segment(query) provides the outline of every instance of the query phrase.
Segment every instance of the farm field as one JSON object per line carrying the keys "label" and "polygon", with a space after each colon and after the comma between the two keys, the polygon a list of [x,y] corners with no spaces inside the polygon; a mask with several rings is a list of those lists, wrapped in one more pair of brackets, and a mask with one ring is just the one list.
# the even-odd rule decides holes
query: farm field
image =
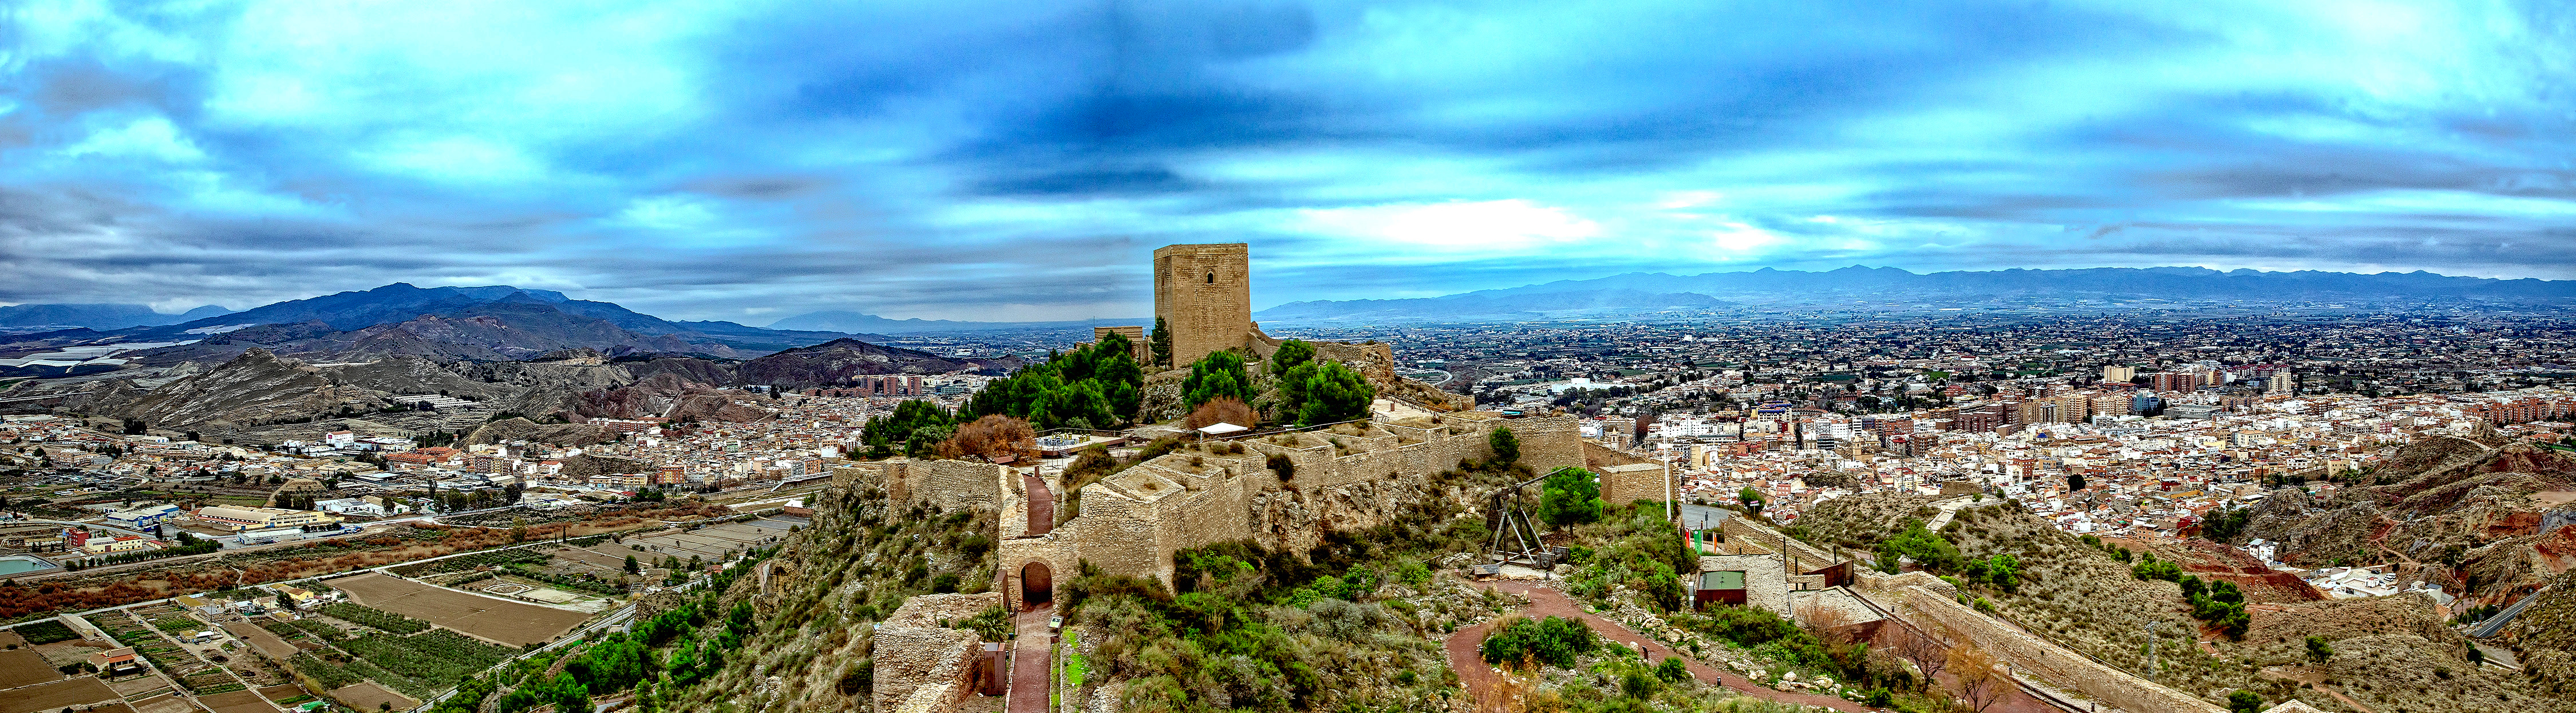
{"label": "farm field", "polygon": [[188,713],[201,710],[176,693],[168,693],[131,702],[131,710],[135,713]]}
{"label": "farm field", "polygon": [[43,657],[34,650],[22,647],[9,650],[0,650],[0,690],[32,685],[60,679],[61,675],[48,665]]}
{"label": "farm field", "polygon": [[87,704],[108,702],[118,699],[118,695],[95,677],[78,678],[0,691],[0,713],[34,713],[80,707]]}
{"label": "farm field", "polygon": [[452,590],[374,573],[330,580],[326,584],[347,593],[359,604],[421,620],[481,638],[514,646],[549,641],[591,617],[588,613],[510,601]]}
{"label": "farm field", "polygon": [[253,691],[245,690],[238,690],[222,693],[200,696],[199,701],[210,708],[215,713],[274,713],[275,708]]}
{"label": "farm field", "polygon": [[720,560],[733,553],[768,544],[787,536],[789,528],[808,524],[804,518],[780,517],[773,516],[739,523],[728,523],[697,529],[626,539],[622,546],[616,546],[620,552],[631,551],[639,553],[639,559],[658,560],[666,555],[685,560],[695,556],[707,561]]}
{"label": "farm field", "polygon": [[246,622],[232,622],[224,625],[224,630],[260,652],[279,662],[283,662],[294,655],[298,649],[269,631]]}
{"label": "farm field", "polygon": [[390,704],[391,710],[404,710],[418,705],[417,701],[372,682],[362,682],[330,691],[329,697],[347,706],[361,710],[379,710],[379,704]]}

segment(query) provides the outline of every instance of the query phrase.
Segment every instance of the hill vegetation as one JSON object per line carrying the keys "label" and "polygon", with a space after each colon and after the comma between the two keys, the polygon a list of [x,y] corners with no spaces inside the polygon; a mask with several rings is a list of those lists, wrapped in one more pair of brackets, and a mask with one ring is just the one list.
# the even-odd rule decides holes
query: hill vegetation
{"label": "hill vegetation", "polygon": [[[2576,710],[2576,703],[2542,694],[2519,677],[2469,663],[2463,639],[2439,623],[2429,601],[2412,595],[2361,600],[2245,603],[2242,590],[2220,573],[2190,573],[2166,560],[2093,538],[2072,536],[2013,502],[1963,509],[1937,534],[1920,530],[1928,499],[1871,494],[1831,500],[1801,521],[1807,537],[1824,544],[1900,553],[1928,538],[1957,552],[1957,559],[1914,558],[1915,562],[1952,580],[1976,607],[2110,665],[2222,704],[2240,689],[2275,703],[2293,697],[2329,709],[2351,710],[2328,692],[2378,711]],[[2336,653],[2321,663],[2308,658],[2306,639],[2310,636],[2325,638]],[[2013,564],[2006,579],[1992,566],[2000,560]],[[2152,665],[2147,627],[2156,624]],[[2378,669],[2390,665],[2410,666],[2404,672]]]}

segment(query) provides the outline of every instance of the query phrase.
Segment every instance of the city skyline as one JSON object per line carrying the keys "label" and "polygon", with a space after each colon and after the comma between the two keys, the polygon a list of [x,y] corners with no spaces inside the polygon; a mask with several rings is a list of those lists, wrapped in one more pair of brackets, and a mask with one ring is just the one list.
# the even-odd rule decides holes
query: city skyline
{"label": "city skyline", "polygon": [[1914,271],[2173,266],[2558,278],[2576,277],[2576,176],[2568,161],[2569,18],[2546,5],[2110,5],[1924,8],[1871,14],[1788,7],[1750,8],[1099,4],[911,9],[745,5],[328,9],[252,3],[175,7],[27,3],[0,21],[0,302],[145,302],[173,312],[209,302],[235,308],[404,281],[423,286],[508,284],[615,302],[664,317],[759,323],[816,309],[968,321],[1143,315],[1150,287],[1128,267],[1161,243],[1249,242],[1261,277],[1255,308],[1296,300],[1419,297],[1626,273],[1892,266]]}

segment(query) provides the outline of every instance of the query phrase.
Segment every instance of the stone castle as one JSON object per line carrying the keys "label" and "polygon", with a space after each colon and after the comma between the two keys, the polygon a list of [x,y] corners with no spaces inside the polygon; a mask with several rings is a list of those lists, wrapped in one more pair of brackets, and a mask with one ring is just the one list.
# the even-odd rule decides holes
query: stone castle
{"label": "stone castle", "polygon": [[[958,460],[893,460],[836,467],[834,489],[877,490],[898,501],[998,514],[1001,525],[993,593],[916,598],[917,605],[967,611],[995,597],[1015,610],[1054,602],[1066,581],[1086,563],[1106,573],[1145,577],[1173,586],[1175,552],[1224,542],[1251,541],[1266,549],[1305,552],[1321,544],[1330,532],[1363,530],[1393,521],[1412,506],[1444,499],[1473,512],[1488,494],[1448,486],[1440,475],[1465,461],[1490,458],[1493,430],[1509,427],[1521,443],[1521,462],[1542,474],[1568,466],[1598,468],[1604,497],[1664,499],[1673,491],[1669,473],[1581,440],[1576,416],[1520,418],[1470,410],[1473,402],[1397,375],[1391,345],[1315,343],[1318,358],[1342,361],[1378,386],[1381,395],[1367,421],[1198,441],[1073,490],[1036,469]],[[1157,314],[1173,332],[1173,370],[1150,376],[1147,384],[1178,381],[1191,361],[1228,348],[1265,360],[1281,345],[1250,320],[1246,245],[1173,245],[1155,251]],[[935,638],[944,645],[890,651],[879,641],[879,710],[940,710],[965,696],[968,649],[956,633],[925,630],[904,635]],[[1136,327],[1096,329],[1094,338],[1115,331],[1134,338]],[[903,621],[936,619],[905,606]]]}
{"label": "stone castle", "polygon": [[[834,479],[840,487],[874,487],[898,499],[1001,514],[999,587],[1014,605],[1052,601],[1060,579],[1085,561],[1110,573],[1154,578],[1170,585],[1175,551],[1246,539],[1267,548],[1303,551],[1320,544],[1329,529],[1360,530],[1390,521],[1412,503],[1445,496],[1472,508],[1485,493],[1449,492],[1433,480],[1463,461],[1490,457],[1489,437],[1496,428],[1510,427],[1522,445],[1522,461],[1540,473],[1588,463],[1574,416],[1505,419],[1502,414],[1463,410],[1470,402],[1395,374],[1391,345],[1316,343],[1318,357],[1344,362],[1379,386],[1382,397],[1367,422],[1209,442],[1153,459],[1072,492],[1033,471],[979,462],[904,459],[842,467]],[[1229,348],[1265,360],[1281,345],[1250,320],[1248,250],[1245,244],[1169,245],[1154,252],[1156,312],[1173,333],[1173,364],[1182,365]],[[1662,468],[1604,466],[1604,495],[1666,498],[1671,486]],[[1176,379],[1183,368],[1155,376]],[[1130,334],[1132,328],[1096,329]]]}

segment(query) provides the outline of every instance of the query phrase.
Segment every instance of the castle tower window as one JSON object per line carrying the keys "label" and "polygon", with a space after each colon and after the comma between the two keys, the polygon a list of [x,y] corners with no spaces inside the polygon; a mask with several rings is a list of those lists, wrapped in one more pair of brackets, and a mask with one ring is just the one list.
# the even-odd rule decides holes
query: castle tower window
{"label": "castle tower window", "polygon": [[1206,278],[1206,282],[1209,284],[1215,284],[1215,277],[1213,272],[1208,272]]}

